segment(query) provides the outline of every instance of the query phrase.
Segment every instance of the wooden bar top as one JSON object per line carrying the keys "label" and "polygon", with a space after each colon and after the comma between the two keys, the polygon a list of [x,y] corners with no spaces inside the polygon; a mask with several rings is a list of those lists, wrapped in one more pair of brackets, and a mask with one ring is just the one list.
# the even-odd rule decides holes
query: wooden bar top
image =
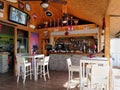
{"label": "wooden bar top", "polygon": [[[48,52],[48,54],[81,54],[79,55],[87,56],[88,54],[88,53],[76,52]],[[104,55],[104,53],[95,53],[96,56],[99,56],[103,57]]]}

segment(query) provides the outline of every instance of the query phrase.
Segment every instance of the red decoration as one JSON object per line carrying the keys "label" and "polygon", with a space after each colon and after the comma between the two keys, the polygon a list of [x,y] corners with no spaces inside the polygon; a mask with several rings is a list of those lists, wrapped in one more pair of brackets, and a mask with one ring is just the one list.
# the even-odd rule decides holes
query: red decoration
{"label": "red decoration", "polygon": [[0,23],[0,31],[2,31],[2,25]]}
{"label": "red decoration", "polygon": [[66,30],[65,35],[68,35],[69,34],[68,30]]}
{"label": "red decoration", "polygon": [[68,28],[69,31],[72,31],[73,29],[72,25],[71,24]]}
{"label": "red decoration", "polygon": [[37,19],[37,15],[35,13],[32,15],[34,19]]}

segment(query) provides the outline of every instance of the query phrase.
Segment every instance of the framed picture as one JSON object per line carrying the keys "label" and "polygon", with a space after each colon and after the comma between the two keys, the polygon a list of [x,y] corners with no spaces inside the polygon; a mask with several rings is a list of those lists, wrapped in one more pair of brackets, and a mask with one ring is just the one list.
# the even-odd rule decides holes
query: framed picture
{"label": "framed picture", "polygon": [[0,3],[0,9],[4,9],[4,4],[1,0]]}
{"label": "framed picture", "polygon": [[19,9],[24,10],[24,3],[23,3],[19,1],[18,2],[18,8],[21,8]]}
{"label": "framed picture", "polygon": [[30,11],[31,9],[31,7],[29,3],[25,3],[25,7],[27,11]]}

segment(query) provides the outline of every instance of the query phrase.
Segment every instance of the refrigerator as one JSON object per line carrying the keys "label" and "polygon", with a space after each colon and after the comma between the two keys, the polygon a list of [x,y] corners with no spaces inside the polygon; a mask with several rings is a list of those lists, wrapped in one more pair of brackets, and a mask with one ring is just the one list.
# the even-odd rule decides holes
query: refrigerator
{"label": "refrigerator", "polygon": [[111,64],[113,68],[115,67],[116,68],[120,68],[120,38],[114,38],[110,39],[110,54],[111,60]]}

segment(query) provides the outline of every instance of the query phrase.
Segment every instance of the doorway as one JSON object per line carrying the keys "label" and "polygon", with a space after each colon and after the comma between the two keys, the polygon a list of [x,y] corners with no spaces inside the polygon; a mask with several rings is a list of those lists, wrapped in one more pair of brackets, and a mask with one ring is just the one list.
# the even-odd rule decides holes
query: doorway
{"label": "doorway", "polygon": [[17,31],[17,37],[18,35],[17,40],[17,53],[28,53],[28,31],[23,30],[19,29]]}
{"label": "doorway", "polygon": [[0,62],[0,73],[12,72],[13,74],[14,70],[14,26],[9,25],[5,23],[1,23],[0,21],[0,55],[2,62]]}

